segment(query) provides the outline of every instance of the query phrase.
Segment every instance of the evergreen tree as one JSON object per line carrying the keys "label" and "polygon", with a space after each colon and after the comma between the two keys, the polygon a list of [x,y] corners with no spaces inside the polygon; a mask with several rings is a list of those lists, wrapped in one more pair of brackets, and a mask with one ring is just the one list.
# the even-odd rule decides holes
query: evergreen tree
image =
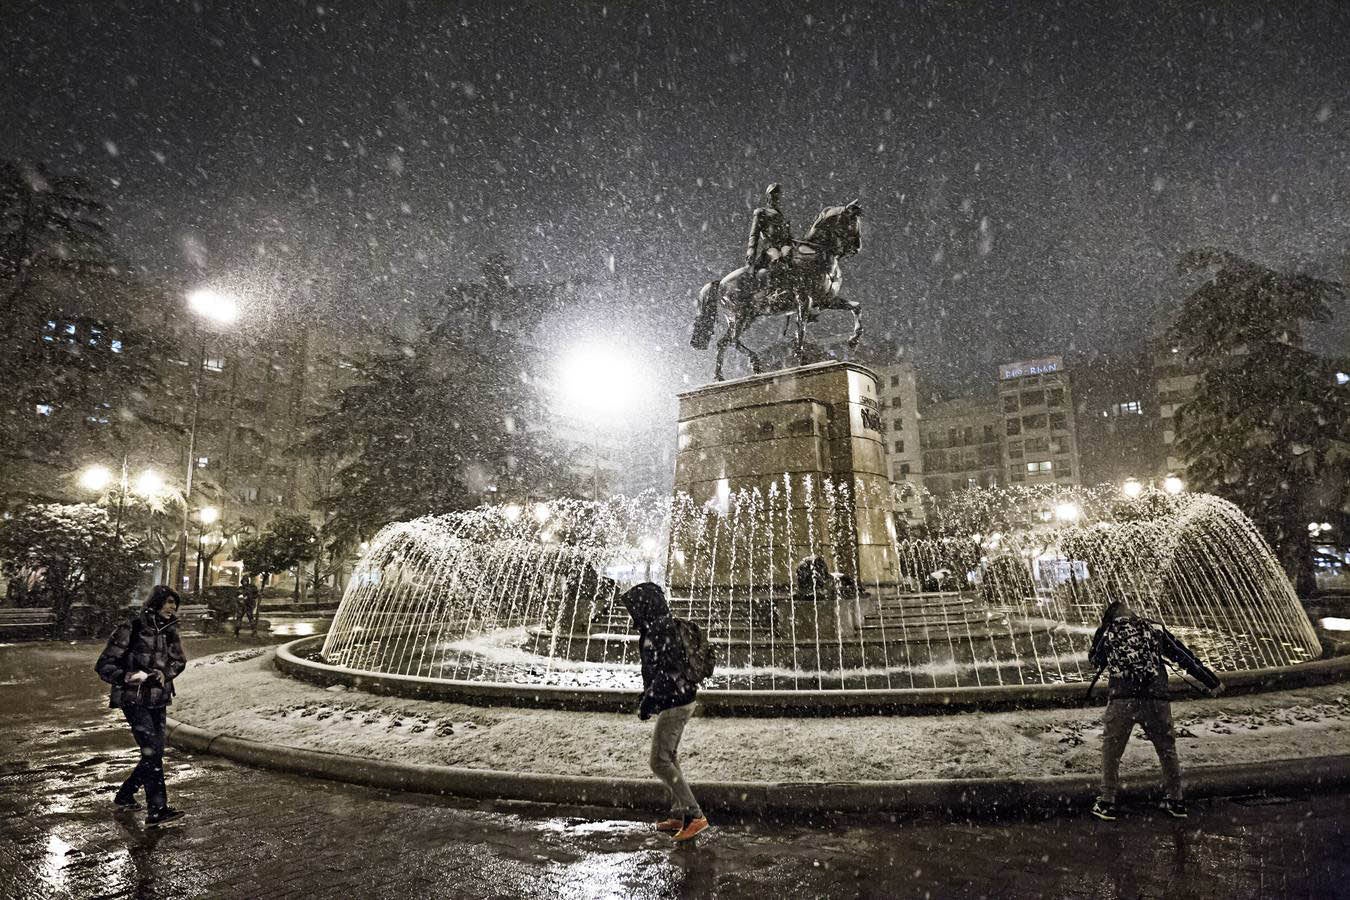
{"label": "evergreen tree", "polygon": [[485,267],[485,282],[453,286],[443,307],[426,313],[424,325],[410,341],[392,341],[394,351],[368,355],[357,362],[358,381],[332,397],[331,409],[313,423],[315,429],[299,449],[309,455],[338,454],[333,493],[321,503],[333,514],[323,529],[335,544],[355,544],[386,523],[430,513],[473,507],[491,497],[518,498],[565,493],[578,488],[563,456],[542,427],[546,413],[530,372],[537,370],[526,335],[556,300],[557,286],[514,287],[504,266],[497,260]]}
{"label": "evergreen tree", "polygon": [[1314,489],[1337,469],[1344,472],[1350,459],[1350,395],[1337,383],[1335,363],[1303,348],[1301,334],[1304,324],[1329,321],[1332,302],[1343,295],[1342,286],[1301,274],[1282,273],[1218,249],[1201,249],[1184,254],[1180,268],[1185,273],[1208,272],[1208,279],[1186,298],[1169,335],[1184,357],[1201,368],[1197,394],[1177,412],[1177,442],[1187,461],[1187,476],[1193,488],[1228,498],[1251,517],[1277,552],[1300,593],[1310,592],[1314,586],[1307,524]]}

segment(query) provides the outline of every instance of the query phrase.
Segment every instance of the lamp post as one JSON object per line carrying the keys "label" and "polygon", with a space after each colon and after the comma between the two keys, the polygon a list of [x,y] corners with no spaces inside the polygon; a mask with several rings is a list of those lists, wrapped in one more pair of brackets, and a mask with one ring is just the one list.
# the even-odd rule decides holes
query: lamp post
{"label": "lamp post", "polygon": [[197,518],[199,523],[197,547],[197,556],[194,568],[194,593],[200,593],[204,579],[203,562],[203,540],[206,527],[216,522],[219,517],[219,510],[215,507],[207,506],[198,510]]}
{"label": "lamp post", "polygon": [[[193,401],[188,438],[187,461],[184,483],[184,500],[178,547],[178,558],[175,573],[175,587],[182,588],[188,542],[189,521],[194,471],[196,464],[196,435],[199,418],[202,371],[205,365],[206,336],[194,318],[193,323],[193,335],[199,336],[197,357],[192,384]],[[236,319],[238,311],[238,302],[235,297],[207,289],[194,291],[188,298],[189,309],[200,318],[204,318],[221,325],[228,325]]]}

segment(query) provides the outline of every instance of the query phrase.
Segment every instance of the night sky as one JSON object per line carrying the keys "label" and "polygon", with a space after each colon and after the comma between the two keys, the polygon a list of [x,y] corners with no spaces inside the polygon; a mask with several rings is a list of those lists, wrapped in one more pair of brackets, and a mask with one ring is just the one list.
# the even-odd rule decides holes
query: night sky
{"label": "night sky", "polygon": [[[618,3],[171,2],[10,3],[0,39],[7,75],[0,84],[0,152],[89,177],[110,204],[122,251],[175,283],[236,285],[260,308],[296,303],[381,317],[409,298],[437,296],[446,281],[475,276],[482,254],[499,249],[517,260],[522,279],[589,277],[588,302],[553,324],[562,340],[621,335],[671,384],[705,381],[712,361],[686,348],[697,287],[740,263],[751,209],[768,181],[783,182],[785,210],[801,234],[822,206],[861,197],[865,208],[863,253],[845,262],[844,290],[863,302],[871,335],[893,335],[941,382],[987,382],[999,360],[1137,343],[1185,287],[1173,270],[1182,248],[1214,243],[1269,263],[1342,279],[1350,265],[1350,3],[877,3]],[[825,330],[845,333],[849,319],[838,313]]]}

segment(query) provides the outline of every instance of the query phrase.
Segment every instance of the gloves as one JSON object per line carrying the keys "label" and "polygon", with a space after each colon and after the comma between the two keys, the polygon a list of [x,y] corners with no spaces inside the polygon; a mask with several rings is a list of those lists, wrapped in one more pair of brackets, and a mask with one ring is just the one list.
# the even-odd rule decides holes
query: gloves
{"label": "gloves", "polygon": [[150,676],[148,672],[138,671],[137,672],[129,673],[124,677],[127,684],[138,685],[144,683]]}

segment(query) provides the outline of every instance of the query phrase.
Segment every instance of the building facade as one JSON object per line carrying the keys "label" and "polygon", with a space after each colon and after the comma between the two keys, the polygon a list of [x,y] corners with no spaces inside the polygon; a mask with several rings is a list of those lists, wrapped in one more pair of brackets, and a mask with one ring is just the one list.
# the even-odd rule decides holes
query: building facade
{"label": "building facade", "polygon": [[918,403],[917,373],[912,362],[901,360],[889,364],[872,367],[879,377],[879,405],[883,428],[887,474],[892,484],[903,487],[898,494],[901,512],[907,521],[914,523],[922,521],[924,513],[919,492],[902,489],[907,484],[917,487],[923,483],[923,460]]}
{"label": "building facade", "polygon": [[1002,422],[997,403],[976,398],[963,398],[933,405],[924,412],[919,424],[923,463],[923,483],[931,494],[940,495],[973,487],[995,487],[1006,483],[1001,430]]}
{"label": "building facade", "polygon": [[998,368],[998,407],[1003,421],[1003,465],[1009,483],[1015,485],[1059,484],[1072,485],[1082,484],[1072,388],[1062,357],[1056,356],[1005,364]]}

